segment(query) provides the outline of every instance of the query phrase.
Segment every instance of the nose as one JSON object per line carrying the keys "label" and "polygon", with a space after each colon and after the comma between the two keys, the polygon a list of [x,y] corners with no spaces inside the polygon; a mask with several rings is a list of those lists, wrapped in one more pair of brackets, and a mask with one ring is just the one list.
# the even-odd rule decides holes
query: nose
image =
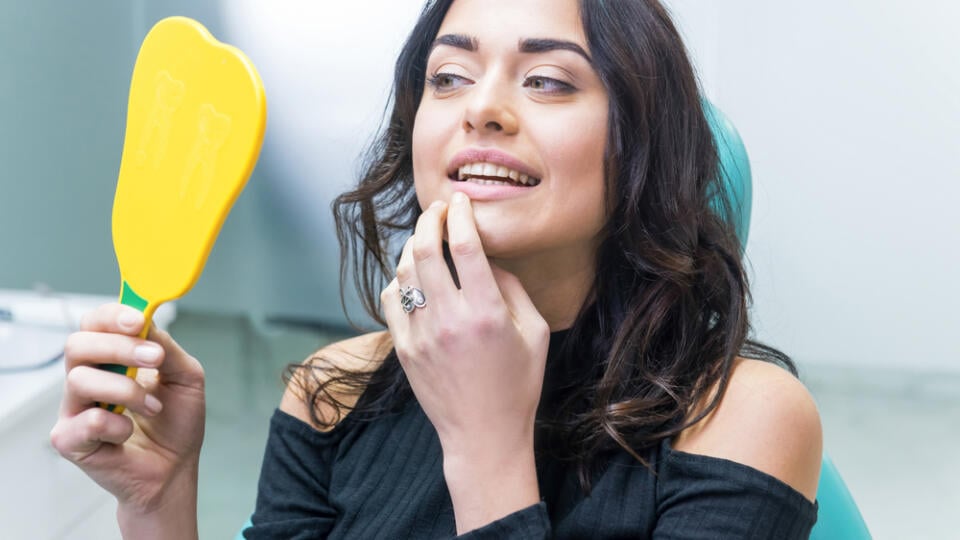
{"label": "nose", "polygon": [[506,85],[494,80],[489,80],[485,83],[477,84],[474,88],[471,97],[467,104],[464,114],[463,129],[468,133],[475,132],[492,134],[497,133],[512,135],[517,133],[519,126],[517,116],[512,109]]}

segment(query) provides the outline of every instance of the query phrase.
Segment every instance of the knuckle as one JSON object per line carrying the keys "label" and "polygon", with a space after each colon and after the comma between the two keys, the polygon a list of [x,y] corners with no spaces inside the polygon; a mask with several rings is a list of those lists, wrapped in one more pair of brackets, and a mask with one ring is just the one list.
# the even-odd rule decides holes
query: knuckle
{"label": "knuckle", "polygon": [[399,360],[403,363],[407,363],[411,357],[411,352],[409,347],[406,342],[395,342],[394,347],[395,352]]}
{"label": "knuckle", "polygon": [[197,381],[203,386],[205,385],[205,371],[201,363],[194,357],[188,355],[192,361],[191,363],[194,367],[194,375]]}
{"label": "knuckle", "polygon": [[80,329],[89,331],[94,330],[102,326],[103,321],[109,320],[114,317],[121,304],[114,302],[102,304],[83,314],[80,320]]}
{"label": "knuckle", "polygon": [[495,318],[486,315],[478,317],[474,326],[476,330],[481,336],[488,337],[496,335],[499,329],[499,323]]}
{"label": "knuckle", "polygon": [[82,437],[83,441],[94,441],[100,439],[100,432],[96,431],[96,424],[91,423],[90,419],[86,419],[81,429]]}
{"label": "knuckle", "polygon": [[86,421],[86,427],[91,439],[98,438],[106,431],[108,424],[108,420],[107,414],[114,414],[108,412],[104,409],[98,407],[89,409]]}
{"label": "knuckle", "polygon": [[79,328],[82,330],[88,330],[92,325],[92,320],[94,316],[94,311],[87,311],[82,314],[79,321]]}
{"label": "knuckle", "polygon": [[82,349],[82,345],[81,343],[83,339],[81,333],[74,332],[69,335],[64,345],[64,358],[69,361],[75,359],[80,353]]}
{"label": "knuckle", "polygon": [[412,362],[425,359],[429,353],[430,345],[422,340],[414,339],[405,339],[395,344],[395,349],[399,360],[404,363],[408,364]]}
{"label": "knuckle", "polygon": [[430,358],[431,348],[430,344],[424,341],[418,341],[408,348],[411,354],[410,357],[415,359],[424,360]]}
{"label": "knuckle", "polygon": [[49,443],[61,456],[65,456],[65,451],[63,439],[63,429],[62,424],[63,420],[59,420],[52,429],[49,435]]}
{"label": "knuckle", "polygon": [[66,375],[65,380],[67,388],[75,392],[82,387],[86,377],[84,366],[80,366],[69,370]]}
{"label": "knuckle", "polygon": [[436,330],[436,338],[440,346],[444,348],[448,348],[456,342],[459,334],[458,330],[454,325],[448,324],[440,324]]}
{"label": "knuckle", "polygon": [[406,281],[413,277],[413,269],[412,265],[406,263],[402,263],[397,267],[396,271],[397,281]]}
{"label": "knuckle", "polygon": [[412,254],[415,261],[422,262],[429,260],[434,256],[435,250],[432,246],[421,241],[416,241],[412,249]]}
{"label": "knuckle", "polygon": [[449,242],[449,247],[452,254],[463,256],[468,256],[473,255],[480,251],[480,247],[479,244],[470,240],[453,240]]}
{"label": "knuckle", "polygon": [[409,255],[412,249],[415,242],[415,235],[410,235],[404,243],[403,247],[401,251],[401,259]]}

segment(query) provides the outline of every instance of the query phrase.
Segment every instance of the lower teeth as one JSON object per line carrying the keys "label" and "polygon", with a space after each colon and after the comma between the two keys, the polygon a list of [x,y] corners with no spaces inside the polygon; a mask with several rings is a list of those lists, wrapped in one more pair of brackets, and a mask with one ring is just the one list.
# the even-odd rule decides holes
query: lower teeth
{"label": "lower teeth", "polygon": [[504,181],[491,180],[481,179],[477,179],[471,178],[466,181],[483,185],[515,185],[511,183]]}
{"label": "lower teeth", "polygon": [[[485,178],[471,177],[466,177],[459,180],[463,182],[469,182],[481,185],[498,185],[515,186],[528,187],[528,185],[520,182],[515,182],[504,180],[494,180]],[[532,186],[537,184],[537,181],[532,181],[529,185]]]}

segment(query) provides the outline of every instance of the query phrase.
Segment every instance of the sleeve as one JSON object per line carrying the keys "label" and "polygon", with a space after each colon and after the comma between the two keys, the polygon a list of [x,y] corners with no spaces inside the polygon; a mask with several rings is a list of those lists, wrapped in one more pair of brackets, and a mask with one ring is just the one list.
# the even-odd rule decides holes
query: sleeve
{"label": "sleeve", "polygon": [[242,531],[246,539],[309,539],[326,537],[336,521],[337,513],[329,501],[328,491],[331,467],[340,430],[336,429],[330,432],[320,432],[300,420],[277,409],[272,417],[258,487],[255,511],[251,519],[253,525]]}
{"label": "sleeve", "polygon": [[673,451],[666,458],[660,470],[657,491],[658,518],[653,537],[658,540],[733,539],[773,539],[780,540],[807,539],[817,519],[818,505],[775,477],[734,461]]}
{"label": "sleeve", "polygon": [[541,502],[515,512],[489,524],[456,537],[459,540],[543,540],[551,538],[551,527],[545,503]]}

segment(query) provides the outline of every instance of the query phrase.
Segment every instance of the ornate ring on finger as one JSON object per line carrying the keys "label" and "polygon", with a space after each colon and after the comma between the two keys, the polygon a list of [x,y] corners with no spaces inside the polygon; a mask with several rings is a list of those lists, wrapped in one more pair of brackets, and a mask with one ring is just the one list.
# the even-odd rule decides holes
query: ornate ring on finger
{"label": "ornate ring on finger", "polygon": [[408,286],[400,289],[400,293],[401,305],[405,313],[411,313],[417,308],[421,308],[425,307],[426,303],[425,297],[422,290],[416,287]]}

